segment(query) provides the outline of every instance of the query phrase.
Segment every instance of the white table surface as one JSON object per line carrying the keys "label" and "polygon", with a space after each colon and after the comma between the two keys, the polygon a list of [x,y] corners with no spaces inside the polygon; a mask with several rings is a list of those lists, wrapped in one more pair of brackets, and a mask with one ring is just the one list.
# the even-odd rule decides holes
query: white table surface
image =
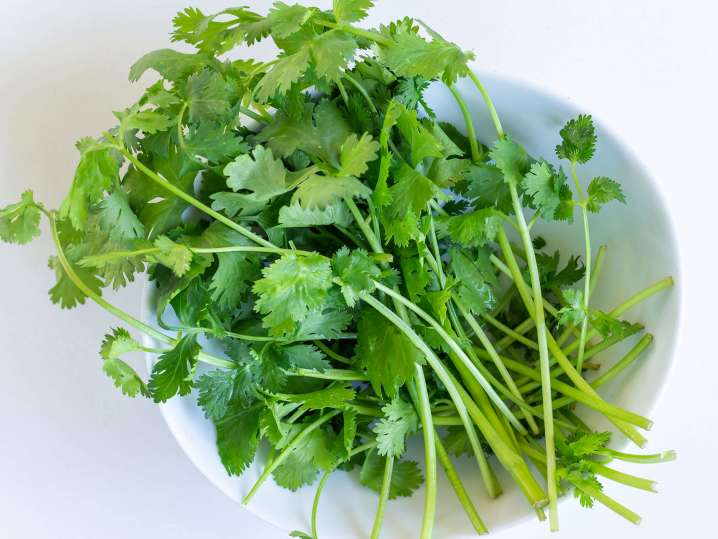
{"label": "white table surface", "polygon": [[[453,40],[475,50],[484,68],[530,81],[582,106],[629,142],[658,180],[675,217],[683,264],[684,314],[675,367],[662,399],[651,415],[656,422],[648,450],[677,449],[679,461],[640,470],[660,482],[660,494],[612,490],[645,519],[637,529],[599,508],[588,514],[574,503],[562,505],[562,536],[587,539],[612,537],[658,538],[713,536],[718,429],[717,392],[718,360],[715,356],[716,255],[713,234],[718,180],[712,162],[717,153],[716,70],[718,43],[714,26],[718,13],[708,0],[674,2],[661,0],[543,1],[382,1],[371,22],[409,13],[424,19]],[[53,280],[45,264],[52,248],[47,234],[28,248],[0,245],[0,537],[10,539],[163,539],[280,538],[286,535],[253,517],[210,485],[182,454],[152,403],[123,398],[101,373],[97,350],[103,334],[115,321],[92,304],[68,314],[49,304],[46,292]],[[143,53],[168,45],[169,20],[186,1],[132,0],[2,0],[0,12],[0,206],[14,200],[30,185],[39,199],[56,206],[67,189],[76,160],[74,140],[97,133],[114,123],[110,112],[131,103],[141,89],[126,82],[128,66]],[[503,539],[549,537],[543,526],[531,522],[498,535]],[[140,290],[129,287],[114,298],[123,309],[139,311]],[[194,3],[209,11],[227,4],[213,0]],[[271,2],[255,0],[246,2],[263,11]]]}

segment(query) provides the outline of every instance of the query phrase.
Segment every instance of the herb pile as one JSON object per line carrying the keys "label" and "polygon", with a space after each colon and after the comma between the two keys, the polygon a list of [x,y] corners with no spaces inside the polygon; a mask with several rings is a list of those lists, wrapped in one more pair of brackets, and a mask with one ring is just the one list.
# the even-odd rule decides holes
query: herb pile
{"label": "herb pile", "polygon": [[[358,481],[379,494],[372,537],[378,537],[386,502],[426,486],[421,538],[432,537],[439,467],[443,469],[477,534],[487,530],[452,463],[452,456],[469,455],[492,498],[503,492],[494,470],[504,467],[542,521],[547,506],[551,530],[558,529],[557,497],[572,490],[584,507],[599,502],[636,524],[640,517],[604,493],[599,477],[651,491],[654,483],[610,468],[610,461],[657,462],[672,459],[673,453],[640,456],[608,449],[609,433],[592,431],[575,413],[576,403],[601,412],[626,438],[643,447],[650,420],[605,401],[596,391],[637,360],[653,338],[621,315],[639,302],[672,286],[670,277],[641,290],[608,313],[590,306],[607,250],[592,251],[588,217],[609,203],[626,202],[620,184],[604,176],[580,182],[581,166],[592,158],[598,140],[590,116],[572,118],[557,136],[556,155],[569,172],[529,153],[505,131],[486,91],[467,65],[474,56],[409,17],[369,31],[356,26],[374,3],[370,0],[334,0],[332,12],[277,1],[266,17],[240,7],[209,15],[190,7],[175,17],[173,39],[195,46],[194,54],[162,49],[142,57],[129,71],[132,82],[151,70],[161,75],[136,104],[116,113],[117,127],[77,143],[81,156],[69,193],[59,210],[49,210],[26,191],[19,202],[0,210],[0,238],[25,245],[38,235],[41,216],[48,217],[58,253],[49,261],[58,278],[50,299],[67,309],[91,300],[116,315],[128,327],[153,337],[159,348],[146,348],[124,328],[113,329],[101,345],[102,368],[124,394],[162,401],[192,393],[216,429],[218,453],[229,475],[241,475],[254,460],[260,442],[271,446],[262,475],[244,499],[247,504],[268,479],[292,490],[317,483],[311,535],[294,531],[295,536],[317,538],[317,507],[326,478],[336,470],[358,470]],[[102,299],[102,290],[124,287],[145,271],[156,286],[157,330]],[[568,258],[547,250],[545,240],[531,235],[538,220],[573,221],[576,215],[585,234],[585,252]],[[488,147],[478,141],[466,104],[453,84],[469,76],[489,107],[498,136]],[[422,95],[431,83],[448,85],[467,123],[461,127],[440,122]],[[230,50],[271,38],[281,51],[274,60],[228,59]],[[630,337],[636,341],[629,353],[595,378],[593,357]],[[158,355],[147,382],[122,357],[137,350]],[[424,467],[404,456],[408,436],[423,437]],[[213,356],[203,349],[209,340],[223,344],[225,355]]]}

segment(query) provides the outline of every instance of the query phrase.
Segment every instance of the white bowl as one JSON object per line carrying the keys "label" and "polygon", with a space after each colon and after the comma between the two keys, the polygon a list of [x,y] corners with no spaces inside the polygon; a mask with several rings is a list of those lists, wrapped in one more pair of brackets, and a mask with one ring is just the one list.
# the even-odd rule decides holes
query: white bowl
{"label": "white bowl", "polygon": [[[609,309],[650,284],[666,276],[678,277],[678,255],[671,219],[656,185],[630,150],[597,122],[599,140],[596,157],[579,171],[585,181],[597,175],[611,176],[623,184],[629,206],[613,203],[591,219],[593,246],[608,245],[605,267],[592,302],[598,308]],[[627,313],[626,318],[642,323],[657,338],[646,354],[624,374],[600,392],[615,404],[648,416],[669,372],[678,330],[680,279],[677,286],[650,299]],[[483,74],[482,78],[495,103],[506,131],[533,155],[550,158],[559,139],[558,132],[565,122],[580,112],[574,106],[523,83]],[[213,425],[205,419],[193,396],[174,399],[160,407],[171,431],[186,454],[207,478],[230,498],[239,502],[259,476],[262,466],[261,458],[240,478],[228,477],[217,455]],[[333,473],[327,484],[320,503],[319,520],[320,535],[334,539],[355,539],[369,536],[378,496],[359,484],[357,473]],[[533,512],[506,473],[500,472],[499,477],[506,492],[496,500],[488,500],[473,461],[463,457],[456,463],[460,473],[490,531],[495,532],[532,516]],[[267,481],[247,509],[282,530],[308,530],[314,487],[309,487],[293,493]],[[418,536],[423,500],[423,488],[412,497],[390,502],[385,513],[382,537],[402,539]],[[448,483],[440,472],[435,538],[473,537],[472,530]],[[571,226],[560,224],[541,224],[536,230],[563,253],[583,254],[582,226],[578,222]],[[459,87],[473,113],[479,139],[493,142],[495,135],[488,114],[477,92],[470,84],[462,82]],[[429,91],[428,100],[441,119],[463,127],[463,121],[455,102],[444,88],[436,86]],[[619,358],[635,341],[631,340],[598,357],[604,365]],[[147,287],[145,319],[152,324],[151,287]],[[607,426],[600,419],[586,414],[591,425]],[[621,448],[626,442],[615,435],[612,446]],[[422,463],[419,445],[414,443],[417,460]],[[151,355],[147,360],[150,369],[154,359]]]}

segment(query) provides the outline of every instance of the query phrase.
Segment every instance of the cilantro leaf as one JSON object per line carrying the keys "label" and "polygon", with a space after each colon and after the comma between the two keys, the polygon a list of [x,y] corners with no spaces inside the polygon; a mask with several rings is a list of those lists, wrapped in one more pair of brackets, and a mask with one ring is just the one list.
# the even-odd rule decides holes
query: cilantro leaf
{"label": "cilantro leaf", "polygon": [[445,226],[448,236],[456,242],[468,247],[480,247],[494,240],[501,224],[501,218],[497,215],[496,211],[490,208],[485,208],[461,215],[438,218],[438,222],[441,226]]}
{"label": "cilantro leaf", "polygon": [[425,176],[403,163],[395,174],[396,183],[389,188],[392,201],[385,211],[391,219],[402,219],[408,214],[418,215],[426,208],[428,203],[437,193],[437,189],[434,183]]}
{"label": "cilantro leaf", "polygon": [[614,180],[606,177],[596,177],[590,183],[587,189],[587,195],[586,206],[588,210],[594,213],[598,213],[604,204],[614,200],[624,203],[626,203],[626,199],[620,184]]}
{"label": "cilantro leaf", "polygon": [[351,251],[344,245],[333,257],[332,265],[335,273],[341,282],[342,293],[349,307],[354,307],[362,293],[371,293],[375,288],[372,281],[381,277],[381,270],[365,250],[359,249]]}
{"label": "cilantro leaf", "polygon": [[241,475],[254,460],[259,441],[259,430],[261,414],[261,409],[257,406],[249,408],[243,408],[239,406],[233,406],[225,417],[215,422],[217,447],[222,463],[229,475]]}
{"label": "cilantro leaf", "polygon": [[597,138],[592,118],[588,115],[580,115],[576,118],[569,120],[561,130],[560,133],[562,140],[561,144],[556,146],[556,153],[559,158],[564,159],[583,164],[587,162],[593,157]]}
{"label": "cilantro leaf", "polygon": [[396,395],[398,389],[414,376],[415,364],[421,364],[424,359],[421,353],[402,332],[372,309],[364,309],[358,322],[358,343],[356,351],[359,361],[359,365],[367,374],[375,393],[380,396],[384,393],[390,397]]}
{"label": "cilantro leaf", "polygon": [[247,154],[241,155],[225,167],[224,173],[227,177],[227,185],[236,192],[242,191],[242,196],[248,200],[263,202],[286,192],[286,169],[280,160],[274,158],[271,151],[262,146],[256,146],[251,156]]}
{"label": "cilantro leaf", "polygon": [[349,61],[353,58],[358,45],[354,38],[348,34],[336,31],[330,31],[323,34],[313,41],[311,48],[311,54],[315,72],[318,77],[323,77],[330,81],[336,81],[340,80],[343,73],[346,68]]}
{"label": "cilantro leaf", "polygon": [[[81,305],[85,303],[86,296],[73,282],[68,276],[57,257],[50,257],[49,262],[49,267],[55,272],[56,280],[56,284],[50,289],[49,293],[52,303],[59,304],[62,309],[71,309],[78,305]],[[103,283],[95,274],[93,270],[81,267],[74,264],[70,261],[73,270],[86,286],[96,294],[100,295]]]}
{"label": "cilantro leaf", "polygon": [[477,263],[473,261],[462,251],[456,248],[452,248],[449,252],[451,259],[449,266],[457,281],[457,292],[467,307],[473,312],[477,314],[491,311],[496,303],[495,295],[490,284],[491,280],[491,276],[484,277],[482,270]]}
{"label": "cilantro leaf", "polygon": [[[390,487],[389,499],[395,499],[399,497],[410,497],[421,485],[424,480],[419,467],[416,462],[408,460],[404,460],[394,463]],[[385,457],[380,456],[376,451],[370,451],[367,454],[360,472],[360,480],[361,484],[379,493],[383,482],[383,477],[385,465]]]}
{"label": "cilantro leaf", "polygon": [[235,389],[236,373],[228,370],[221,370],[217,369],[203,375],[195,381],[195,385],[199,392],[197,403],[203,410],[206,418],[217,421],[228,414],[231,402],[235,393]]}
{"label": "cilantro leaf", "polygon": [[256,96],[259,101],[266,102],[276,94],[282,95],[286,93],[294,83],[300,80],[309,67],[311,50],[307,47],[303,47],[295,53],[281,56],[259,82],[256,87],[257,91]]}
{"label": "cilantro leaf", "polygon": [[544,218],[561,220],[567,218],[572,219],[573,213],[573,203],[571,190],[566,181],[566,176],[560,168],[557,172],[545,159],[531,165],[530,171],[525,175],[523,185],[527,193],[531,198],[534,206]]}
{"label": "cilantro leaf", "polygon": [[324,354],[315,347],[311,345],[302,344],[282,348],[282,353],[286,359],[287,363],[293,368],[302,368],[315,370],[319,372],[323,372],[327,369],[331,368],[331,365],[326,359]]}
{"label": "cilantro leaf", "polygon": [[187,246],[174,242],[166,236],[160,236],[155,240],[154,245],[160,251],[153,256],[160,263],[169,268],[180,278],[189,271],[193,257],[193,253]]}
{"label": "cilantro leaf", "polygon": [[333,385],[324,389],[308,393],[291,395],[284,396],[284,400],[302,405],[302,409],[309,410],[321,410],[325,408],[341,408],[356,396],[356,391],[349,386],[345,385]]}
{"label": "cilantro leaf", "polygon": [[408,110],[404,108],[399,116],[397,120],[397,126],[409,147],[411,155],[411,165],[415,167],[427,157],[434,157],[439,158],[443,156],[443,146],[430,131],[427,130],[417,118],[417,112],[414,110]]}
{"label": "cilantro leaf", "polygon": [[76,170],[74,179],[69,193],[60,209],[60,218],[69,218],[76,230],[83,230],[87,222],[90,206],[100,200],[105,190],[110,190],[115,182],[119,180],[119,172],[121,160],[115,151],[102,142],[89,138],[84,138],[77,143],[77,147],[81,154],[81,158]]}
{"label": "cilantro leaf", "polygon": [[272,6],[267,17],[271,20],[271,32],[273,37],[280,38],[287,37],[299,31],[304,24],[310,19],[313,13],[310,9],[298,4],[289,5],[280,1],[276,1]]}
{"label": "cilantro leaf", "polygon": [[582,324],[587,315],[584,304],[584,300],[583,291],[571,288],[562,290],[563,297],[567,305],[559,310],[558,317],[559,324],[564,325],[570,325],[568,324],[578,325]]}
{"label": "cilantro leaf", "polygon": [[101,356],[103,360],[103,372],[112,379],[116,387],[120,389],[124,395],[131,397],[139,395],[149,398],[149,392],[144,382],[133,368],[119,358],[124,354],[140,350],[140,345],[130,335],[127,331],[121,328],[114,328],[111,334],[106,335],[101,347]]}
{"label": "cilantro leaf", "polygon": [[349,211],[344,203],[340,201],[335,201],[322,209],[318,208],[303,208],[299,203],[294,203],[288,206],[283,206],[279,211],[278,221],[281,226],[286,228],[301,227],[324,226],[335,224],[344,227],[349,226],[353,219]]}
{"label": "cilantro leaf", "polygon": [[28,243],[40,235],[40,231],[39,227],[41,216],[41,205],[35,202],[32,191],[25,191],[21,196],[21,202],[9,205],[4,208],[0,209],[0,239],[5,242],[23,245]]}
{"label": "cilantro leaf", "polygon": [[383,417],[374,427],[373,430],[377,437],[377,450],[379,455],[399,457],[404,453],[406,436],[416,431],[418,427],[418,417],[415,412],[413,406],[406,402],[396,395],[391,402],[382,407]]}
{"label": "cilantro leaf", "polygon": [[340,159],[341,167],[338,173],[339,176],[361,176],[368,168],[368,164],[376,159],[379,148],[379,144],[372,139],[371,135],[366,133],[359,139],[356,134],[351,134],[342,145],[340,152]]}
{"label": "cilantro leaf", "polygon": [[263,278],[255,282],[253,289],[258,296],[254,310],[264,315],[264,323],[271,333],[279,335],[294,328],[297,322],[303,321],[308,315],[310,310],[322,308],[332,284],[332,273],[329,259],[317,254],[300,257],[294,254],[287,254],[262,271]]}
{"label": "cilantro leaf", "polygon": [[211,163],[219,164],[225,161],[247,151],[247,146],[243,139],[230,130],[220,125],[213,122],[200,122],[199,124],[190,126],[187,136],[185,138],[185,147],[187,152],[192,156],[201,156]]}
{"label": "cilantro leaf", "polygon": [[367,17],[367,11],[374,6],[374,2],[371,0],[333,0],[333,11],[337,22],[349,23],[359,21]]}
{"label": "cilantro leaf", "polygon": [[160,355],[158,362],[154,365],[148,386],[149,391],[155,402],[165,402],[176,395],[183,396],[189,394],[192,388],[192,380],[200,348],[195,335],[187,335],[178,341],[174,348]]}
{"label": "cilantro leaf", "polygon": [[182,53],[169,49],[162,49],[146,54],[131,66],[129,77],[130,82],[137,82],[146,71],[151,69],[156,71],[164,78],[170,81],[179,81],[184,79],[189,75],[204,66],[208,62],[205,58],[199,55]]}
{"label": "cilantro leaf", "polygon": [[134,212],[130,206],[129,201],[125,193],[119,190],[115,190],[108,196],[103,199],[98,206],[100,226],[109,232],[111,238],[117,240],[131,240],[145,237],[145,229],[143,224]]}
{"label": "cilantro leaf", "polygon": [[227,84],[219,73],[208,68],[194,74],[187,79],[186,88],[187,99],[190,121],[196,123],[203,121],[211,121],[220,120],[228,114],[230,109]]}
{"label": "cilantro leaf", "polygon": [[344,177],[340,177],[326,176],[314,174],[299,185],[293,196],[292,201],[297,202],[304,208],[310,209],[314,208],[323,209],[335,203],[344,198],[368,198],[371,194],[371,189],[355,178],[350,176]]}
{"label": "cilantro leaf", "polygon": [[590,316],[591,325],[595,329],[605,338],[612,338],[623,339],[635,334],[644,329],[640,324],[636,324],[623,320],[618,319],[600,311],[593,311]]}
{"label": "cilantro leaf", "polygon": [[505,214],[509,214],[512,210],[512,202],[510,192],[500,169],[496,165],[484,163],[486,164],[472,165],[467,172],[465,177],[467,181],[467,185],[466,196],[475,199],[475,203],[477,207],[494,207]]}
{"label": "cilantro leaf", "polygon": [[518,185],[521,183],[525,174],[529,168],[529,159],[528,155],[523,147],[508,137],[506,137],[497,141],[490,151],[489,155],[503,175],[504,181]]}

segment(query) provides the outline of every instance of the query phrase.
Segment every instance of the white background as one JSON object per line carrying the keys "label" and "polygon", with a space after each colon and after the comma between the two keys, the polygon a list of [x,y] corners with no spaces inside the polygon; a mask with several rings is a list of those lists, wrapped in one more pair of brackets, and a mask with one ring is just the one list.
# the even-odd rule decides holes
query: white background
{"label": "white background", "polygon": [[[614,536],[657,539],[684,536],[713,536],[718,438],[716,331],[715,223],[717,131],[716,96],[716,11],[712,2],[639,0],[565,1],[382,1],[370,23],[410,13],[429,21],[435,29],[475,52],[483,68],[530,81],[589,110],[633,148],[657,179],[674,215],[682,253],[684,313],[675,369],[652,417],[656,422],[648,449],[676,448],[680,460],[644,471],[660,482],[660,495],[637,492],[621,499],[645,517],[638,529],[599,509],[588,513],[572,503],[562,505],[562,536],[588,539]],[[46,292],[53,282],[46,263],[51,247],[47,234],[28,248],[0,246],[0,533],[2,539],[82,539],[281,538],[284,534],[257,520],[213,488],[183,456],[152,403],[123,398],[101,373],[97,351],[102,335],[115,321],[92,304],[68,314],[49,304]],[[141,89],[127,83],[127,67],[146,51],[167,46],[171,16],[186,4],[182,1],[98,0],[2,0],[0,14],[0,206],[17,199],[19,193],[30,185],[39,199],[56,206],[69,185],[76,159],[73,142],[82,136],[96,134],[114,123],[110,112],[131,103]],[[499,535],[503,539],[548,537],[543,528],[531,522]],[[129,288],[114,299],[126,310],[139,312],[140,290]],[[227,6],[221,1],[194,2],[207,11]],[[270,1],[247,1],[262,12]]]}

